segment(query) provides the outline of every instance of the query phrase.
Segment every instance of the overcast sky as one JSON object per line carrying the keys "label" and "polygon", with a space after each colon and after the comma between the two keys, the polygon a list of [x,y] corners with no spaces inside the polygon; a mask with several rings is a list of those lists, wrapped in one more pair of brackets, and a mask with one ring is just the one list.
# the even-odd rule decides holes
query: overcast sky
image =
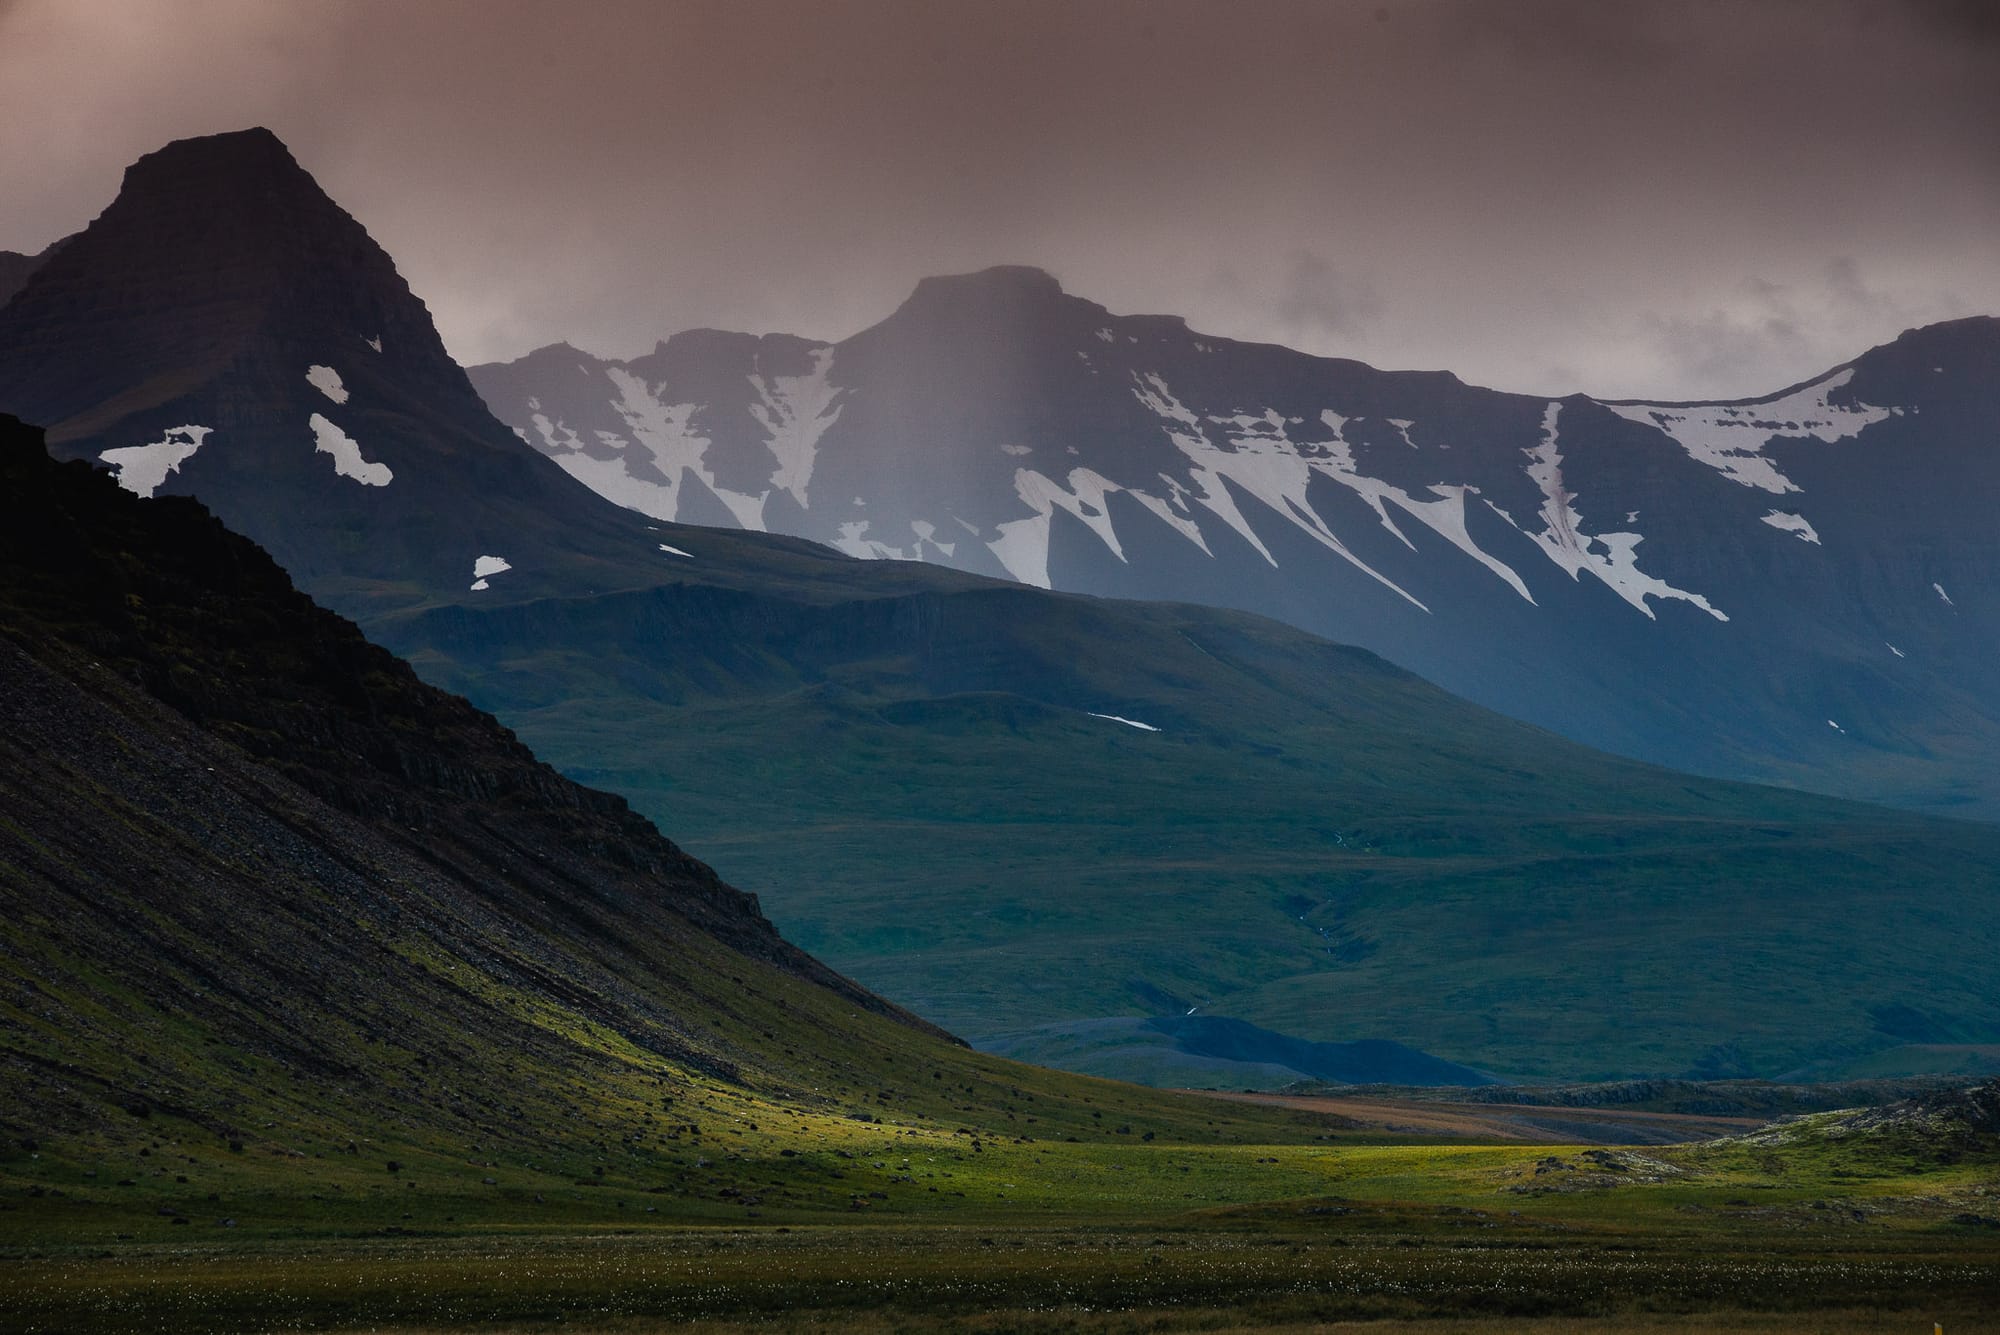
{"label": "overcast sky", "polygon": [[931,0],[422,3],[418,0],[0,0],[0,248],[32,251],[85,223],[110,200],[128,161],[170,139],[263,123],[388,248],[463,361],[508,358],[557,339],[622,357],[696,324],[841,338],[889,314],[921,276],[1007,262],[1036,263],[1115,311],[1184,313],[1196,328],[1541,393],[1695,397],[1758,394],[1806,377],[1918,323],[2000,309],[2000,5],[1993,0],[1464,1]]}

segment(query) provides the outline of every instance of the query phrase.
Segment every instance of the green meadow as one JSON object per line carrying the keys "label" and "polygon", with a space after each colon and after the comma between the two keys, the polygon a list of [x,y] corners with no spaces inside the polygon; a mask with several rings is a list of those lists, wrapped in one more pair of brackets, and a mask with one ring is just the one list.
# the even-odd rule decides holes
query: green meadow
{"label": "green meadow", "polygon": [[1811,1118],[1788,1140],[1637,1149],[1463,1143],[1387,1144],[1304,1117],[1215,1103],[1215,1127],[1146,1139],[1109,1127],[1016,1135],[927,1117],[874,1123],[765,1105],[717,1086],[698,1102],[704,1133],[644,1162],[607,1152],[598,1164],[467,1157],[409,1147],[391,1172],[383,1149],[230,1147],[169,1123],[120,1144],[12,1150],[0,1178],[0,1330],[158,1333],[279,1330],[781,1330],[1143,1331],[1322,1328],[1351,1320],[1382,1331],[1789,1330],[1991,1329],[2000,1305],[2000,1151],[1940,1147],[1919,1137],[1819,1135]]}

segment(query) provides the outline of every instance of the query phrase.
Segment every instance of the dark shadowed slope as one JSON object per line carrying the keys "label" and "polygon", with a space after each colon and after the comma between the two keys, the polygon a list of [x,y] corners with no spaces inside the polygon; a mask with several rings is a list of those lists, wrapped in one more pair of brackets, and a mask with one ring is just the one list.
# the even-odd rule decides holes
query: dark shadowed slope
{"label": "dark shadowed slope", "polygon": [[[269,558],[186,501],[141,502],[85,466],[51,464],[34,432],[0,419],[0,673],[6,680],[0,896],[6,897],[6,1112],[19,1132],[50,1131],[154,1103],[220,1126],[238,1121],[258,1068],[367,1104],[374,1081],[440,1060],[458,1094],[420,1114],[436,1123],[505,1121],[515,1100],[546,1099],[605,1063],[663,1076],[712,1075],[786,1092],[840,1062],[842,1041],[881,1042],[868,1011],[936,1044],[943,1036],[786,945],[746,897],[662,838],[618,798],[579,787],[541,764],[491,718],[419,682],[405,665],[299,594]],[[750,1015],[800,1002],[808,1055],[786,1062]]]}

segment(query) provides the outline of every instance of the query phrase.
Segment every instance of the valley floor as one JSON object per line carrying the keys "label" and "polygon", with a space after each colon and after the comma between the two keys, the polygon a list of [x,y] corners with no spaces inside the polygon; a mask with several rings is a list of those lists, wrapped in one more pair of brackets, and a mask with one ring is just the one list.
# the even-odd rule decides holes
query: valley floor
{"label": "valley floor", "polygon": [[0,1328],[24,1332],[209,1332],[317,1329],[415,1332],[488,1331],[1062,1331],[1326,1330],[1336,1321],[1379,1332],[1784,1331],[1928,1331],[1933,1320],[1952,1332],[1998,1330],[1993,1248],[1956,1239],[1869,1241],[1797,1234],[1733,1248],[1694,1236],[1645,1240],[1588,1236],[1557,1241],[1505,1233],[1476,1237],[1449,1229],[1350,1240],[1337,1229],[1294,1222],[1254,1229],[1072,1229],[848,1227],[632,1231],[616,1234],[317,1244],[299,1248],[144,1247],[118,1254],[8,1261],[0,1271]]}
{"label": "valley floor", "polygon": [[[16,1163],[0,1182],[0,1331],[166,1335],[269,1330],[471,1331],[584,1331],[1135,1332],[1352,1329],[1394,1335],[1632,1332],[1848,1332],[2000,1330],[2000,1181],[1989,1155],[1924,1163],[1854,1144],[1734,1142],[1637,1150],[1509,1144],[1120,1144],[989,1140],[980,1152],[871,1128],[881,1143],[850,1142],[838,1204],[809,1192],[792,1205],[744,1206],[741,1191],[653,1193],[622,1187],[497,1191],[478,1177],[308,1191],[275,1175],[234,1187],[241,1225],[152,1205],[161,1188],[65,1195],[29,1178],[73,1170]],[[772,1198],[826,1170],[783,1153],[716,1156],[735,1181],[760,1183]],[[953,1180],[975,1187],[965,1198],[929,1188]]]}

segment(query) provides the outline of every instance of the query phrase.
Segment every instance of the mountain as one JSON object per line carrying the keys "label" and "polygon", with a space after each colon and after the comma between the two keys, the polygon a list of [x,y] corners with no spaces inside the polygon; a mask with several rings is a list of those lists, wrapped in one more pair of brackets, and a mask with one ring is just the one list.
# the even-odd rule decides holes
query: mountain
{"label": "mountain", "polygon": [[104,461],[139,495],[195,494],[272,553],[294,577],[317,590],[338,586],[390,606],[422,598],[431,590],[501,578],[527,592],[549,592],[598,579],[630,579],[641,552],[624,523],[495,423],[439,340],[428,312],[363,228],[328,199],[275,136],[261,129],[177,142],[133,164],[113,205],[37,270],[35,277],[0,313],[0,404],[47,429],[54,451]]}
{"label": "mountain", "polygon": [[977,1053],[786,944],[757,907],[609,794],[583,788],[547,768],[491,717],[419,681],[409,667],[300,594],[267,555],[184,497],[142,502],[87,465],[50,461],[36,432],[0,415],[0,1097],[0,1169],[12,1210],[35,1211],[35,1246],[76,1233],[98,1242],[229,1216],[294,1237],[305,1223],[341,1236],[485,1218],[547,1224],[618,1218],[628,1205],[738,1218],[762,1196],[775,1210],[849,1209],[839,1146],[907,1134],[956,1156],[955,1133],[1021,1135],[1017,1101],[1047,1137],[1295,1137],[1302,1124],[1021,1066]]}
{"label": "mountain", "polygon": [[[1243,612],[1062,594],[922,562],[859,560],[797,538],[652,520],[597,496],[488,415],[389,261],[270,136],[255,132],[173,145],[133,167],[121,196],[0,313],[0,409],[32,404],[54,421],[53,453],[114,467],[127,490],[194,496],[280,559],[301,587],[438,684],[493,712],[569,778],[621,794],[732,883],[753,888],[787,938],[873,991],[976,1043],[1088,1070],[1238,1083],[1359,1069],[1349,1057],[1385,1054],[1399,1071],[1471,1068],[1493,1075],[1770,1074],[1872,1061],[1886,1074],[1939,1046],[2000,1040],[2000,980],[1980,942],[2000,921],[2000,829],[1701,779],[1606,756],[1471,705],[1370,654]],[[793,378],[809,348],[766,340],[773,379]],[[357,446],[320,452],[315,415]]]}
{"label": "mountain", "polygon": [[889,319],[835,345],[696,330],[625,363],[558,346],[471,372],[485,401],[526,440],[603,495],[658,518],[801,534],[860,556],[913,558],[1058,589],[1122,597],[1185,599],[1262,613],[1381,654],[1467,698],[1595,746],[1703,773],[1766,780],[1928,809],[2000,818],[2000,603],[1994,599],[2000,546],[1983,512],[2000,489],[2000,319],[1970,319],[1918,330],[1810,381],[1753,401],[1673,404],[1542,398],[1477,389],[1444,372],[1399,372],[1203,335],[1170,316],[1116,316],[1030,268],[925,280]]}

